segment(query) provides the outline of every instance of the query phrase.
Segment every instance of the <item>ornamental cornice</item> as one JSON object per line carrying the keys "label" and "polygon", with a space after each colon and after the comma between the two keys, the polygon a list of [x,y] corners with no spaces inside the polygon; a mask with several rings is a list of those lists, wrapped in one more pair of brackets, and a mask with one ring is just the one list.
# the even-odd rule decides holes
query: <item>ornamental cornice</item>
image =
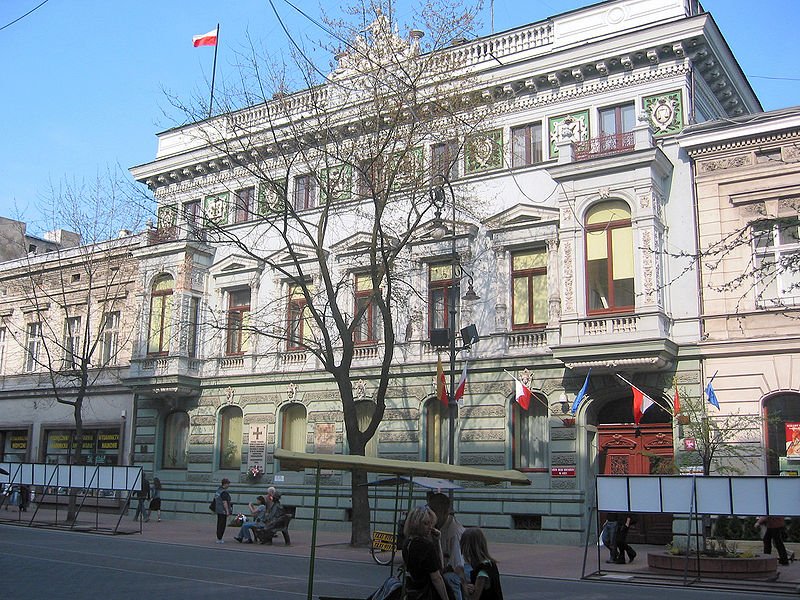
{"label": "ornamental cornice", "polygon": [[[721,143],[712,144],[701,147],[686,149],[690,157],[699,157],[713,154],[717,154],[735,150],[759,148],[765,144],[775,144],[779,142],[794,141],[800,141],[800,132],[796,131],[785,132],[777,133],[726,141]],[[691,133],[686,136],[691,136]]]}

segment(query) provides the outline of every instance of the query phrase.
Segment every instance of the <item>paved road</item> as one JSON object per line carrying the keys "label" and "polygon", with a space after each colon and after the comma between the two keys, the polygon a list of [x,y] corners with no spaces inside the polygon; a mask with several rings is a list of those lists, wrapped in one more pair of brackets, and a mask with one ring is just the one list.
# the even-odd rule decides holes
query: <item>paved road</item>
{"label": "paved road", "polygon": [[[253,552],[251,548],[235,544],[196,546],[149,541],[137,536],[113,536],[0,525],[0,598],[19,598],[29,600],[49,600],[99,598],[118,600],[193,600],[230,598],[236,600],[301,599],[307,596],[309,559],[303,556]],[[561,600],[616,600],[627,598],[639,600],[663,600],[667,594],[680,594],[681,600],[751,600],[755,594],[693,589],[679,589],[625,582],[602,582],[505,575],[503,585],[506,600]],[[386,568],[365,561],[324,557],[316,561],[314,597],[367,598],[388,573]]]}

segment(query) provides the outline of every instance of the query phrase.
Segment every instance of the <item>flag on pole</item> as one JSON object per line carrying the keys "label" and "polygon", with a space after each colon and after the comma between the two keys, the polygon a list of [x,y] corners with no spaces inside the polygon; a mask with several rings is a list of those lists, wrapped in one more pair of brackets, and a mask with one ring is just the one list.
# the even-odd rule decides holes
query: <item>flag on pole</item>
{"label": "flag on pole", "polygon": [[194,35],[192,39],[194,47],[207,46],[216,46],[218,37],[218,27],[206,33],[199,35]]}
{"label": "flag on pole", "polygon": [[441,356],[439,356],[437,366],[437,398],[442,402],[444,406],[449,406],[449,402],[447,388],[445,380],[445,376],[441,360]]}
{"label": "flag on pole", "polygon": [[641,390],[635,386],[631,385],[633,396],[633,416],[635,425],[639,425],[642,415],[656,402]]}
{"label": "flag on pole", "polygon": [[705,390],[707,396],[708,402],[714,406],[719,410],[720,406],[716,395],[710,380]]}
{"label": "flag on pole", "polygon": [[524,411],[529,409],[531,394],[530,390],[522,382],[512,375],[515,382],[515,400]]}
{"label": "flag on pole", "polygon": [[467,378],[467,361],[464,361],[464,366],[462,372],[461,377],[458,383],[454,394],[454,398],[455,402],[461,405],[465,391],[466,382]]}
{"label": "flag on pole", "polygon": [[588,388],[589,379],[591,372],[591,367],[588,372],[584,383],[582,387],[576,396],[571,409],[571,413],[574,415],[576,412],[586,393]]}
{"label": "flag on pole", "polygon": [[679,392],[677,386],[676,386],[674,394],[673,405],[673,416],[678,414],[681,410]]}

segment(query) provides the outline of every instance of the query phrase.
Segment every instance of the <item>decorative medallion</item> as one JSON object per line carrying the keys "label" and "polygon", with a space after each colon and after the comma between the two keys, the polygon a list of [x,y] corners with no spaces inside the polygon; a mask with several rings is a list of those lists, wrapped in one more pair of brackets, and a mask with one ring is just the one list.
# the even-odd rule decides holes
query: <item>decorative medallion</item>
{"label": "decorative medallion", "polygon": [[467,141],[466,148],[465,169],[467,173],[471,173],[481,171],[502,167],[503,134],[501,129],[497,129],[491,131],[480,133],[470,137]]}
{"label": "decorative medallion", "polygon": [[548,128],[550,140],[550,156],[554,158],[558,156],[557,143],[564,140],[569,140],[575,143],[588,139],[589,131],[589,110],[577,112],[548,118]]}
{"label": "decorative medallion", "polygon": [[367,385],[365,380],[360,379],[353,385],[354,397],[360,400],[366,398],[366,391]]}
{"label": "decorative medallion", "polygon": [[265,216],[269,214],[282,213],[285,207],[287,183],[285,179],[281,180],[269,181],[264,181],[259,184],[258,189],[257,211],[259,215]]}
{"label": "decorative medallion", "polygon": [[206,221],[218,225],[222,225],[227,224],[228,216],[228,210],[229,192],[222,193],[208,196],[205,198],[204,213]]}
{"label": "decorative medallion", "polygon": [[682,95],[680,90],[676,90],[666,93],[642,98],[643,108],[648,115],[656,137],[678,133],[683,129],[683,110]]}

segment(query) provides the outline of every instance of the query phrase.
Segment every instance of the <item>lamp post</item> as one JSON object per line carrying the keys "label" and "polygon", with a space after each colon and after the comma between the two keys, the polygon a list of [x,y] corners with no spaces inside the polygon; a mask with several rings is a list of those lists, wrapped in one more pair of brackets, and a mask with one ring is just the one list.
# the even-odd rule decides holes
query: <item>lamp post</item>
{"label": "lamp post", "polygon": [[443,339],[442,333],[446,332],[449,360],[448,419],[448,464],[454,464],[455,452],[455,424],[457,405],[455,396],[456,374],[456,353],[471,346],[478,341],[477,330],[473,324],[461,330],[463,346],[456,346],[457,295],[460,291],[460,282],[463,275],[467,274],[469,285],[468,290],[463,297],[464,300],[474,301],[479,299],[473,288],[473,277],[460,265],[456,245],[456,207],[454,191],[448,177],[442,174],[434,177],[430,191],[430,196],[435,212],[431,235],[435,239],[441,240],[449,233],[442,219],[442,211],[445,205],[445,188],[449,191],[452,210],[450,235],[451,247],[450,257],[451,263],[451,281],[448,291],[448,321],[446,330],[432,330],[431,335],[431,343],[435,346],[439,345]]}

